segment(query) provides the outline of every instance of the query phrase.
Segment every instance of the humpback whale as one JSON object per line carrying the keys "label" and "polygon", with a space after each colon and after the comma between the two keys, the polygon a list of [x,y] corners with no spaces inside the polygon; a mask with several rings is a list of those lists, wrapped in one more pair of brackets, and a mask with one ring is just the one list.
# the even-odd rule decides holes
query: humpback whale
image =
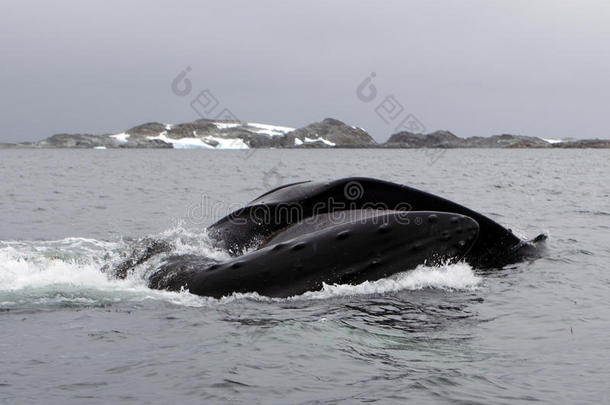
{"label": "humpback whale", "polygon": [[[208,233],[218,246],[228,251],[232,258],[220,264],[207,257],[192,255],[169,255],[147,281],[152,288],[178,290],[185,288],[194,294],[219,298],[235,292],[253,292],[272,297],[286,297],[322,288],[323,283],[357,283],[376,280],[426,264],[454,263],[463,260],[480,269],[499,268],[540,254],[541,243],[547,237],[543,234],[529,241],[520,239],[509,230],[486,216],[447,199],[410,187],[372,178],[352,177],[326,182],[305,181],[281,186],[262,195],[208,227]],[[130,268],[171,249],[166,243],[152,241],[139,248],[126,260],[115,268],[115,274],[125,278]]]}

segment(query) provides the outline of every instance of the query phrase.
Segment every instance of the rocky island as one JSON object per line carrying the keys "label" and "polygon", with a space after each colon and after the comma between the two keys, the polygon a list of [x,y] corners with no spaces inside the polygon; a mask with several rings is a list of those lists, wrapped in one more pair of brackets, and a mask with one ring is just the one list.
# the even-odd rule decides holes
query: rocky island
{"label": "rocky island", "polygon": [[12,144],[0,143],[0,148],[70,148],[93,149],[154,148],[193,149],[243,149],[266,148],[421,148],[610,148],[610,140],[606,139],[556,140],[519,135],[504,134],[487,137],[476,137],[461,138],[448,131],[438,131],[427,134],[412,133],[405,131],[392,134],[385,143],[378,143],[362,128],[351,126],[332,118],[327,118],[320,122],[313,123],[298,129],[289,127],[249,122],[203,119],[181,124],[146,123],[126,130],[120,133],[98,135],[90,134],[57,134],[40,141]]}

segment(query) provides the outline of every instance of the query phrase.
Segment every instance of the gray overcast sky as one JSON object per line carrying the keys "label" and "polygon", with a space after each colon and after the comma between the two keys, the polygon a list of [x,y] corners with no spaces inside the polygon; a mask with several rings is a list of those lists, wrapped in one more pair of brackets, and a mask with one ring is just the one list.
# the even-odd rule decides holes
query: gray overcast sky
{"label": "gray overcast sky", "polygon": [[[2,57],[0,80],[0,142],[35,140],[60,132],[109,133],[150,121],[174,123],[198,119],[189,102],[207,88],[240,119],[298,127],[331,116],[366,129],[379,141],[386,141],[396,123],[386,124],[375,112],[375,107],[390,94],[424,124],[427,130],[448,129],[462,137],[509,133],[548,137],[609,138],[610,62],[610,2],[606,1],[186,1],[5,1],[0,2],[0,48]],[[171,81],[188,65],[192,90],[189,95],[180,97],[171,91]],[[377,99],[367,103],[355,96],[358,85],[373,71],[376,75],[372,82],[377,90]]]}

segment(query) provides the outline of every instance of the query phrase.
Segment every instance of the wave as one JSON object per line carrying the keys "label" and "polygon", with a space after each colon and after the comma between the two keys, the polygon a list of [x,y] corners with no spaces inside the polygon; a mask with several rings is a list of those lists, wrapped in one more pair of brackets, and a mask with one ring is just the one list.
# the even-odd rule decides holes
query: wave
{"label": "wave", "polygon": [[[404,272],[385,279],[353,285],[324,285],[320,291],[313,291],[285,299],[263,297],[255,293],[237,293],[218,299],[196,296],[187,291],[175,292],[154,290],[147,287],[146,269],[139,269],[125,279],[116,279],[103,272],[102,266],[118,261],[131,246],[123,240],[112,242],[81,238],[68,238],[55,241],[0,241],[0,309],[81,306],[102,306],[156,300],[184,306],[198,307],[223,304],[245,299],[271,302],[297,300],[318,300],[339,297],[390,293],[405,290],[416,290],[426,288],[458,290],[469,290],[477,288],[481,281],[468,264],[462,263],[437,267],[420,266],[414,270]],[[213,248],[205,233],[188,231],[182,228],[173,228],[154,237],[173,242],[172,254],[204,254],[220,261],[229,258],[226,253]]]}

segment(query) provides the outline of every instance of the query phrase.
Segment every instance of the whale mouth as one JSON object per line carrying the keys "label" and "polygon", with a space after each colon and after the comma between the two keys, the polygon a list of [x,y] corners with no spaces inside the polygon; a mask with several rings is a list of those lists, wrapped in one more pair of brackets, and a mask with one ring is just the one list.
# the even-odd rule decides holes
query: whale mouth
{"label": "whale mouth", "polygon": [[356,212],[369,209],[390,211],[432,211],[454,213],[470,217],[478,223],[481,235],[466,257],[467,262],[477,268],[500,268],[507,264],[515,263],[535,253],[525,249],[509,254],[515,246],[521,245],[524,241],[515,235],[508,229],[486,216],[462,205],[430,193],[402,185],[376,179],[361,177],[353,177],[324,182],[307,181],[282,186],[270,191],[255,199],[247,205],[222,218],[208,228],[211,237],[219,241],[232,256],[239,256],[249,249],[261,247],[276,234],[293,226],[306,219],[344,211]]}
{"label": "whale mouth", "polygon": [[545,237],[541,236],[531,241],[521,240],[509,230],[485,216],[461,205],[434,195],[405,186],[368,178],[349,178],[326,182],[299,182],[274,189],[208,227],[206,231],[217,248],[225,251],[225,257],[213,258],[202,256],[196,252],[174,253],[170,245],[147,241],[142,248],[134,250],[113,272],[119,277],[126,277],[131,269],[155,259],[155,265],[148,278],[150,288],[178,291],[186,288],[194,294],[218,298],[236,293],[243,294],[252,292],[269,297],[288,297],[322,289],[324,285],[343,284],[357,284],[382,279],[422,265],[434,266],[456,263],[463,260],[473,267],[481,269],[497,268],[540,254],[540,246]]}

